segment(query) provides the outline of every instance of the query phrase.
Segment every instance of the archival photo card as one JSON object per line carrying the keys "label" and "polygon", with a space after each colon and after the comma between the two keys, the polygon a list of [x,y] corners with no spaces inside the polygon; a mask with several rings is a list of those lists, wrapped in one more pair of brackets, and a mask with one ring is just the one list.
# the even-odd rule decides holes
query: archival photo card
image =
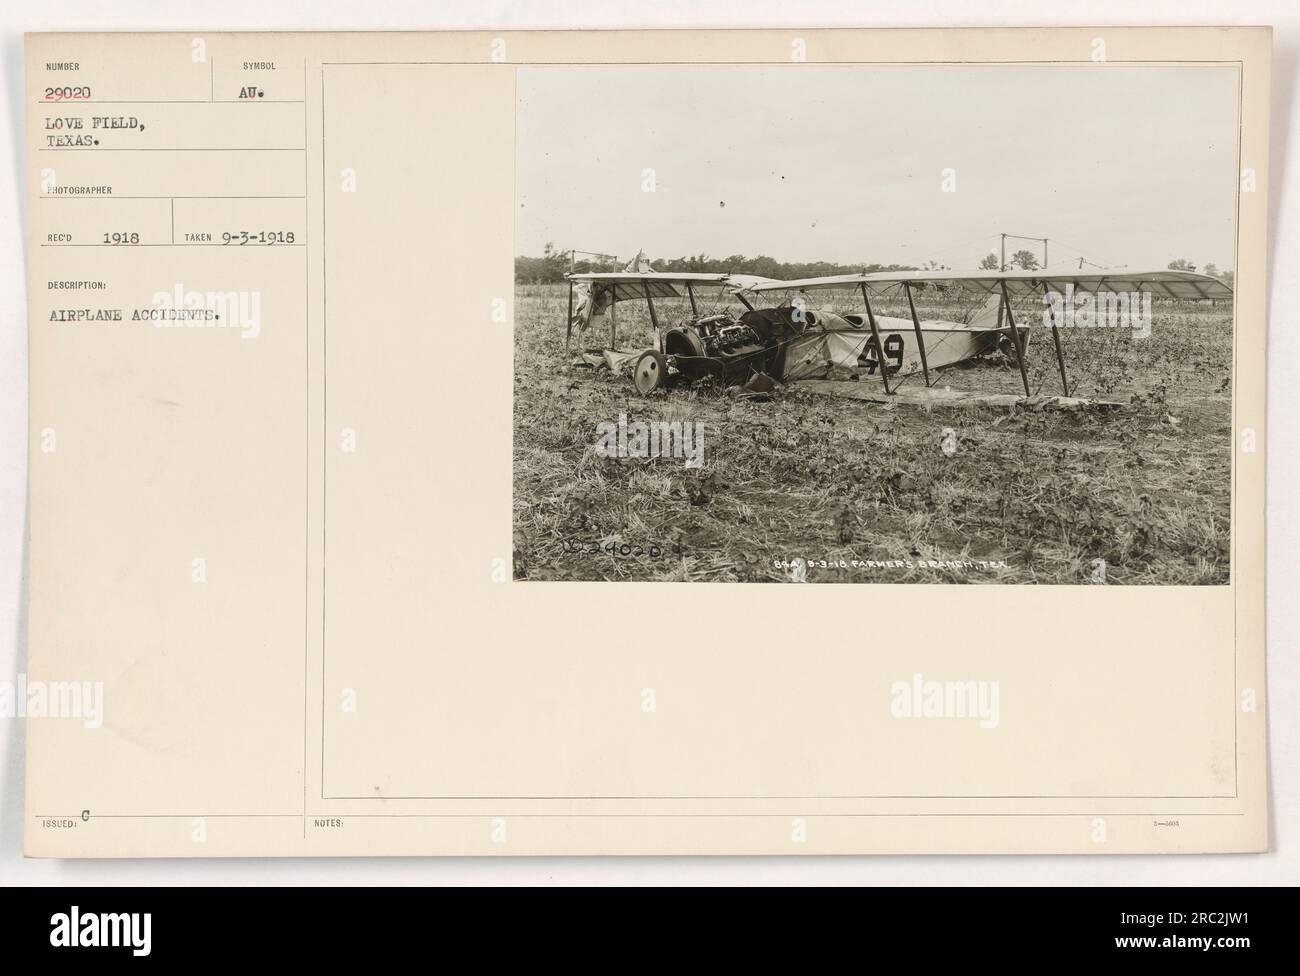
{"label": "archival photo card", "polygon": [[1269,846],[1264,620],[1265,353],[1270,35],[1266,28],[1047,30],[774,30],[241,34],[38,34],[26,38],[30,476],[27,671],[0,701],[26,713],[25,852],[36,857],[1245,852]]}

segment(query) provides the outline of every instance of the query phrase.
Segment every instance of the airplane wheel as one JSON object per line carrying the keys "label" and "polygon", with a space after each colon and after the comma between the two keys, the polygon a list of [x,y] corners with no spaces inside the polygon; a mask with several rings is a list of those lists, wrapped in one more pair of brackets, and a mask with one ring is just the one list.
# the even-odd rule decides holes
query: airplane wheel
{"label": "airplane wheel", "polygon": [[[1018,352],[1015,339],[1007,332],[999,336],[998,343],[999,350],[1006,356],[1014,361],[1018,358]],[[1026,328],[1022,327],[1017,327],[1020,334],[1020,340],[1025,346],[1027,350],[1030,334]]]}
{"label": "airplane wheel", "polygon": [[633,379],[636,390],[643,395],[648,395],[666,384],[668,377],[668,368],[666,358],[656,350],[647,350],[638,358],[633,371]]}
{"label": "airplane wheel", "polygon": [[1008,334],[1005,333],[999,336],[997,343],[998,350],[1007,358],[1014,361],[1018,358],[1018,353],[1015,340]]}

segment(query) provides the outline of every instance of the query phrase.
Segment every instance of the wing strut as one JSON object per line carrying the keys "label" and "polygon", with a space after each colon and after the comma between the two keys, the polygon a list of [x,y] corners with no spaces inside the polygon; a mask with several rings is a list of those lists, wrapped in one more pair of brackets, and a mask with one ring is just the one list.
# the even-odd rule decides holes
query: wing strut
{"label": "wing strut", "polygon": [[648,281],[643,280],[643,285],[644,295],[647,301],[650,316],[655,338],[655,349],[662,352],[662,345],[659,324],[650,290]]}
{"label": "wing strut", "polygon": [[[616,330],[616,314],[617,302],[613,300],[617,294],[611,294],[611,300],[609,310],[609,347],[612,351],[617,349]],[[615,291],[617,286],[614,286]]]}
{"label": "wing strut", "polygon": [[918,318],[913,299],[910,282],[904,281],[903,283],[906,293],[919,349],[925,385],[930,387],[930,380],[928,370],[928,363],[922,329]]}
{"label": "wing strut", "polygon": [[569,353],[571,341],[574,300],[574,283],[569,280],[568,297],[568,315],[566,319],[566,343],[565,350],[566,358]]}
{"label": "wing strut", "polygon": [[875,345],[875,352],[886,394],[891,394],[888,376],[888,366],[876,321],[870,303],[866,283],[862,281],[861,289],[873,341]]}
{"label": "wing strut", "polygon": [[1017,354],[1017,361],[1026,397],[1031,396],[1029,383],[1026,370],[1023,340],[1015,323],[1007,291],[1005,278],[1000,283],[1006,319]]}
{"label": "wing strut", "polygon": [[1063,390],[1065,396],[1070,396],[1070,390],[1067,378],[1065,362],[1061,340],[1050,297],[1048,284],[1044,283],[1044,297],[1055,347]]}
{"label": "wing strut", "polygon": [[697,305],[696,297],[694,292],[692,282],[686,281],[686,289],[692,312],[692,317],[698,319],[699,315]]}

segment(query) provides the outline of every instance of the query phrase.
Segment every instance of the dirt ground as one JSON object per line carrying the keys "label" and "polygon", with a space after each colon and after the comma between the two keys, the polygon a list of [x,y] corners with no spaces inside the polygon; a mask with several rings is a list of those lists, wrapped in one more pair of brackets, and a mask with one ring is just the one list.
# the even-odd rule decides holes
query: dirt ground
{"label": "dirt ground", "polygon": [[[1109,329],[1063,329],[1072,393],[1121,401],[1126,408],[1108,413],[1038,413],[963,407],[916,408],[816,395],[791,383],[768,402],[753,402],[712,382],[639,396],[627,377],[573,366],[564,353],[565,285],[517,287],[515,316],[514,573],[518,579],[869,582],[1003,582],[1143,584],[1223,584],[1230,578],[1229,511],[1231,467],[1231,307],[1156,300],[1150,337]],[[617,424],[621,414],[628,420],[703,423],[703,464],[689,469],[681,458],[609,458],[596,451],[599,423]],[[1016,364],[996,355],[938,373],[934,384],[960,390],[1021,392]],[[1027,350],[1032,391],[1062,392],[1049,332],[1037,328]],[[632,303],[619,303],[620,348],[632,350],[650,345],[649,317]],[[972,303],[950,294],[933,296],[921,311],[922,318],[959,318]],[[657,309],[667,325],[685,318],[688,310],[667,302]],[[1018,322],[1041,323],[1041,305],[1018,308]],[[825,308],[852,308],[851,296],[827,296]],[[907,315],[906,306],[882,302],[878,314]]]}

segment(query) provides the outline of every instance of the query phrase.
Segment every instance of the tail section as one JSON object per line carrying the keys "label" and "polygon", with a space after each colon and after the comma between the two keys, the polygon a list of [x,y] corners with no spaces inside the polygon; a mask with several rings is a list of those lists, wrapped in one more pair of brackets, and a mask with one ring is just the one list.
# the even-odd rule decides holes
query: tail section
{"label": "tail section", "polygon": [[984,329],[993,330],[999,328],[1002,324],[1000,313],[1001,295],[995,291],[988,298],[984,304],[970,315],[967,324],[977,329]]}

